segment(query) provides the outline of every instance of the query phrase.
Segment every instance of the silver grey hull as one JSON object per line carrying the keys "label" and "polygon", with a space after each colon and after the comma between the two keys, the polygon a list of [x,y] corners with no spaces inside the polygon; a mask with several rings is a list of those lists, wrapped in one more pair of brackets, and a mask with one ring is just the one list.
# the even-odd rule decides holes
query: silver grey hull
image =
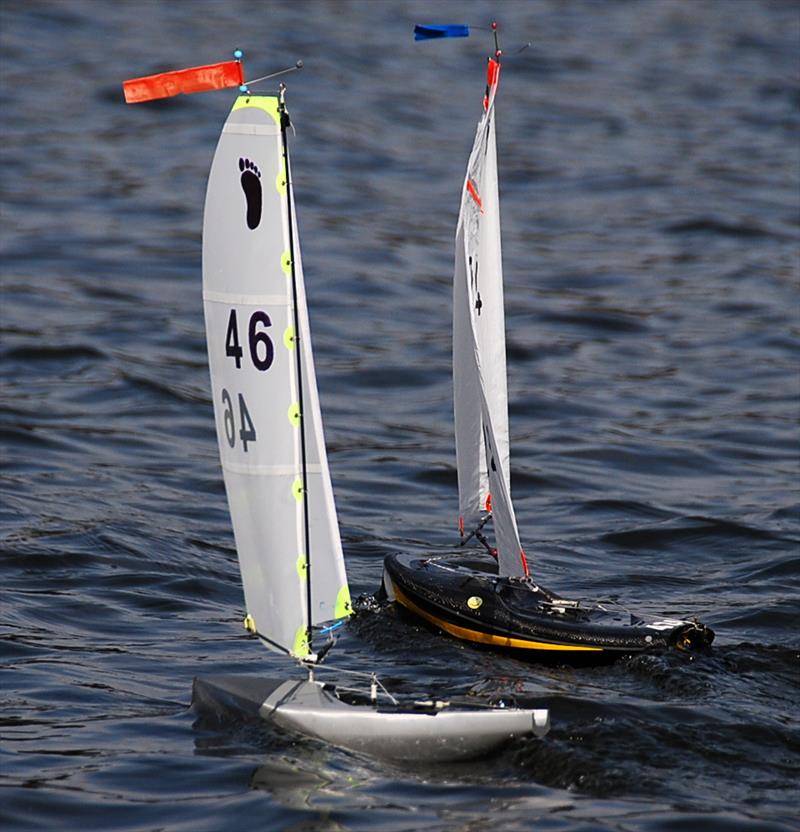
{"label": "silver grey hull", "polygon": [[476,758],[495,751],[513,739],[530,735],[541,737],[549,731],[549,715],[547,709],[490,708],[407,708],[349,704],[338,698],[332,686],[305,680],[280,680],[246,676],[219,676],[194,679],[193,707],[200,711],[210,709],[260,717],[284,728],[317,738],[335,745],[379,758],[402,761],[436,762]]}

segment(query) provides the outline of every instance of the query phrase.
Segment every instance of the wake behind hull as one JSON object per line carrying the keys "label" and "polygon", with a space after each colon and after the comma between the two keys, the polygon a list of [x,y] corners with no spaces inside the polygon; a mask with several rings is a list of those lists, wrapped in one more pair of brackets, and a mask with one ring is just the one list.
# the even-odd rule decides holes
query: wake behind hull
{"label": "wake behind hull", "polygon": [[521,654],[529,658],[572,663],[601,663],[628,654],[667,648],[694,650],[709,646],[715,637],[713,631],[696,621],[665,620],[648,622],[626,611],[609,610],[597,605],[584,605],[562,599],[526,580],[501,578],[463,557],[423,558],[405,555],[390,555],[384,562],[384,588],[389,598],[438,629],[464,641]]}
{"label": "wake behind hull", "polygon": [[232,713],[248,717],[258,716],[283,728],[314,737],[338,746],[377,757],[399,761],[437,762],[477,758],[496,750],[515,738],[533,734],[541,737],[550,729],[547,709],[491,708],[467,709],[421,705],[406,707],[381,707],[371,704],[349,704],[339,699],[334,686],[305,680],[280,680],[250,676],[218,676],[194,679],[192,706],[197,712],[219,716]]}

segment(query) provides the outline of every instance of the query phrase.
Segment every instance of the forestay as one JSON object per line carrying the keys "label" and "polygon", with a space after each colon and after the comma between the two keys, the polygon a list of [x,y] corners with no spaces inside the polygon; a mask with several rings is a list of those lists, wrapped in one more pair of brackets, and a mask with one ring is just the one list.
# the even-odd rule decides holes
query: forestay
{"label": "forestay", "polygon": [[249,624],[274,645],[301,658],[309,656],[307,586],[310,559],[311,591],[311,624],[316,625],[350,614],[350,601],[327,461],[311,346],[297,228],[289,209],[293,203],[277,97],[242,95],[237,99],[223,129],[210,172],[205,205],[203,236],[203,292],[213,401],[221,460],[243,583]]}
{"label": "forestay", "polygon": [[495,130],[494,104],[500,72],[500,63],[490,58],[483,116],[478,125],[463,187],[456,237],[453,306],[453,354],[454,406],[460,518],[459,524],[463,535],[475,529],[485,514],[491,512],[495,531],[500,575],[527,575],[527,566],[520,542],[510,492],[509,442],[503,285]]}

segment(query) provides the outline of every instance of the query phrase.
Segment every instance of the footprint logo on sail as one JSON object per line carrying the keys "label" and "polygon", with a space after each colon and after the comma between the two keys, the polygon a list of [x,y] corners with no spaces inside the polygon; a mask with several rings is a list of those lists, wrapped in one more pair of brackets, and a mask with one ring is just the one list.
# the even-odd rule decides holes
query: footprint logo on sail
{"label": "footprint logo on sail", "polygon": [[249,229],[254,230],[260,225],[262,211],[262,195],[261,174],[257,166],[250,160],[246,158],[239,158],[238,166],[241,173],[240,182],[246,201],[246,222]]}

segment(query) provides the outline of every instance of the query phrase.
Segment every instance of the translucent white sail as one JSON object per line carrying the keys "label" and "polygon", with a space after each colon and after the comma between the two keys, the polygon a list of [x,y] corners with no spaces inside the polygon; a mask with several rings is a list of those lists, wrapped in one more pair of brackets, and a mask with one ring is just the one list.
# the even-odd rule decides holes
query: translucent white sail
{"label": "translucent white sail", "polygon": [[501,575],[527,575],[527,567],[521,547],[510,494],[509,444],[503,287],[494,113],[494,100],[499,78],[499,64],[491,59],[483,116],[478,125],[463,187],[455,247],[453,342],[454,407],[459,495],[460,525],[464,534],[473,530],[487,512],[492,511]]}
{"label": "translucent white sail", "polygon": [[[294,265],[292,269],[288,202],[292,195],[284,157],[277,97],[246,95],[238,98],[222,130],[209,177],[203,228],[203,293],[212,391],[220,453],[250,623],[266,640],[300,658],[310,654],[306,636],[308,555],[310,549],[311,594],[311,624],[318,624],[350,614],[349,594],[326,455],[311,346],[297,227],[292,223]],[[296,338],[292,278],[294,270],[300,335]],[[305,485],[303,465],[303,438],[305,442]],[[298,370],[297,349],[302,359]]]}

